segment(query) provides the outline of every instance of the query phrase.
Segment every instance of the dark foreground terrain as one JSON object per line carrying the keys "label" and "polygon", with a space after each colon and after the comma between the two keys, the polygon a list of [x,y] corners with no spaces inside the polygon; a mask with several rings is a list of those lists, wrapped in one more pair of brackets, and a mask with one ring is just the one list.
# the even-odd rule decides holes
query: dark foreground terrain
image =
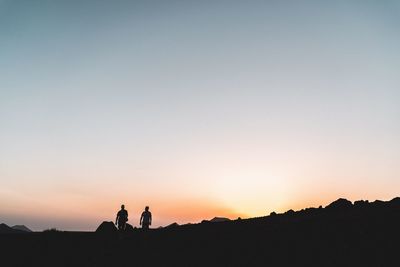
{"label": "dark foreground terrain", "polygon": [[112,225],[104,222],[96,233],[62,232],[18,233],[0,234],[0,266],[56,266],[228,266],[383,266],[400,266],[400,198],[389,201],[361,202],[352,203],[342,199],[334,202],[325,208],[312,208],[296,212],[290,211],[283,214],[275,214],[265,217],[225,222],[208,222],[192,225],[176,226],[144,232],[131,229],[122,236],[115,232]]}

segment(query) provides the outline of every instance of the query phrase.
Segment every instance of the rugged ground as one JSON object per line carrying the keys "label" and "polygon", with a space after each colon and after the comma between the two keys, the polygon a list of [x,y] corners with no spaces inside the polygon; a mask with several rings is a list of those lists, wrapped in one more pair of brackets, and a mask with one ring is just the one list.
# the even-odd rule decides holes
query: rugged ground
{"label": "rugged ground", "polygon": [[324,208],[311,208],[296,212],[290,211],[283,214],[275,214],[265,217],[224,222],[204,222],[200,224],[177,226],[143,232],[132,228],[123,235],[116,232],[110,224],[105,223],[95,232],[56,232],[16,233],[0,234],[1,266],[129,266],[320,266],[384,266],[400,266],[400,198],[391,201],[359,202],[354,203],[341,199]]}

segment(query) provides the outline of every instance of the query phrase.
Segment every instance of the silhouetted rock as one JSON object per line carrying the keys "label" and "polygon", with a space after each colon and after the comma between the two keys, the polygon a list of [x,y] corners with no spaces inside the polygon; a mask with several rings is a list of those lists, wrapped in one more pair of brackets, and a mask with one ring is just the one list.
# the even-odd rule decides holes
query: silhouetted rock
{"label": "silhouetted rock", "polygon": [[319,209],[317,208],[307,208],[303,209],[301,213],[303,214],[307,214],[306,215],[315,213],[319,212]]}
{"label": "silhouetted rock", "polygon": [[362,200],[359,200],[354,202],[354,207],[357,208],[364,208],[369,206],[369,202],[367,199],[366,201]]}
{"label": "silhouetted rock", "polygon": [[294,210],[291,209],[287,211],[286,210],[285,214],[290,215],[294,214],[295,213]]}
{"label": "silhouetted rock", "polygon": [[346,199],[340,198],[339,199],[333,202],[326,207],[326,209],[333,210],[339,210],[351,208],[353,207],[352,202]]}
{"label": "silhouetted rock", "polygon": [[228,218],[222,217],[214,217],[214,218],[209,221],[212,222],[221,222],[232,221]]}
{"label": "silhouetted rock", "polygon": [[163,228],[175,228],[179,226],[179,224],[175,222],[171,224]]}
{"label": "silhouetted rock", "polygon": [[397,198],[394,198],[388,202],[393,206],[397,206],[400,207],[400,197],[395,197]]}
{"label": "silhouetted rock", "polygon": [[386,206],[386,202],[385,202],[381,200],[375,200],[375,201],[371,203],[374,207],[379,208],[385,207]]}
{"label": "silhouetted rock", "polygon": [[12,228],[18,230],[26,232],[32,232],[32,230],[31,230],[27,227],[24,225],[16,225],[12,226]]}
{"label": "silhouetted rock", "polygon": [[126,223],[125,230],[125,232],[133,232],[135,228],[130,224]]}
{"label": "silhouetted rock", "polygon": [[109,222],[106,221],[102,222],[96,230],[96,233],[105,234],[115,234],[117,231],[117,229],[113,222]]}
{"label": "silhouetted rock", "polygon": [[270,213],[270,216],[276,216],[278,214],[274,211]]}

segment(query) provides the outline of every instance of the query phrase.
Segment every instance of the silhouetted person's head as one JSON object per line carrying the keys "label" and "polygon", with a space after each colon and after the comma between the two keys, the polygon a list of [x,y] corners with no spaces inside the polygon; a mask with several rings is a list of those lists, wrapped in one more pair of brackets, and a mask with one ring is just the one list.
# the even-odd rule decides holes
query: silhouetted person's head
{"label": "silhouetted person's head", "polygon": [[125,207],[122,203],[121,208],[123,211],[125,208]]}
{"label": "silhouetted person's head", "polygon": [[149,210],[149,206],[146,206],[145,209],[145,211],[148,211]]}

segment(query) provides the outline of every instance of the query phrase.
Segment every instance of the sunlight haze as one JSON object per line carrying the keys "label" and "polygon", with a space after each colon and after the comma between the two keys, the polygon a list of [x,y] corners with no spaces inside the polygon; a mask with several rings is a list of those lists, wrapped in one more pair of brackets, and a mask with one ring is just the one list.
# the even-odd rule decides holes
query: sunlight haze
{"label": "sunlight haze", "polygon": [[129,214],[129,223],[137,227],[143,208],[148,204],[153,214],[154,227],[177,223],[197,222],[215,217],[244,218],[268,215],[272,211],[280,212],[327,204],[338,198],[384,200],[399,196],[400,178],[400,3],[396,1],[86,1],[34,1],[4,0],[0,5],[0,223],[24,224],[37,231],[53,227],[68,230],[94,230],[103,221],[113,221],[121,204],[125,204]]}

